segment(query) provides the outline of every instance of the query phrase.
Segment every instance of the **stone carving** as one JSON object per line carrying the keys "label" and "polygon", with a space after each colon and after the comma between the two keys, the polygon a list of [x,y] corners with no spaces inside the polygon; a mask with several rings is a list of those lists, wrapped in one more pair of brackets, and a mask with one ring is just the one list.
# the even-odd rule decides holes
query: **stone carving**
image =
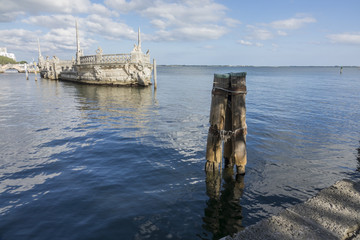
{"label": "stone carving", "polygon": [[102,72],[100,66],[94,66],[94,68],[95,78],[100,81],[102,80]]}
{"label": "stone carving", "polygon": [[103,53],[103,51],[101,47],[98,47],[97,51],[96,49],[96,54],[98,55],[102,55]]}

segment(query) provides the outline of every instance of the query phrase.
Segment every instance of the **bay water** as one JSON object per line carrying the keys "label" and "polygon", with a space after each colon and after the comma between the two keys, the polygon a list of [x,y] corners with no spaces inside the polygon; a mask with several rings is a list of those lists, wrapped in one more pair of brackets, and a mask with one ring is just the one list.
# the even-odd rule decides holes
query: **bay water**
{"label": "bay water", "polygon": [[[24,74],[7,72],[0,75],[0,240],[23,239],[217,239],[236,232],[286,208],[314,196],[318,191],[344,178],[355,180],[360,180],[360,67],[346,67],[340,75],[340,67],[243,67],[221,66],[158,66],[158,87],[156,91],[151,88],[128,88],[84,85],[73,83],[42,79],[35,81],[33,73],[27,81]],[[206,143],[208,129],[213,73],[247,72],[247,94],[246,99],[248,132],[247,139],[248,162],[246,176],[236,178],[233,172],[225,172],[218,178],[208,178],[204,172]]]}

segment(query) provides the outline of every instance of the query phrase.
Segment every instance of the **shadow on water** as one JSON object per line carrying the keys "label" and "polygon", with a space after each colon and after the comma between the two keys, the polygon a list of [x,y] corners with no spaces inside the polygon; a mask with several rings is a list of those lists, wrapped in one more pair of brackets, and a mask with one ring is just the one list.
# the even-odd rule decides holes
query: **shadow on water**
{"label": "shadow on water", "polygon": [[[219,174],[207,174],[206,179],[206,191],[209,198],[206,204],[207,206],[204,211],[205,213],[203,219],[204,224],[202,228],[213,233],[213,239],[218,239],[222,237],[236,233],[244,229],[242,222],[242,208],[240,204],[240,200],[242,196],[244,188],[244,175],[237,175],[234,179],[234,170],[231,168],[224,168],[222,176]],[[220,183],[223,179],[223,184]]]}

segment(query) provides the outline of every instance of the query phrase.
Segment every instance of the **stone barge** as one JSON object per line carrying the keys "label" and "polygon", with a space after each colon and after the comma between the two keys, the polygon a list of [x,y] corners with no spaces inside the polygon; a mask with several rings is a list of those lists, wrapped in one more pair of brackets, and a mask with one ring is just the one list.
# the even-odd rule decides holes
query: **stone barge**
{"label": "stone barge", "polygon": [[76,36],[77,46],[76,59],[68,60],[61,60],[55,56],[51,59],[42,57],[39,44],[39,56],[38,65],[41,77],[48,79],[70,81],[88,84],[126,86],[147,86],[151,85],[151,78],[153,69],[156,71],[155,59],[151,64],[150,59],[149,50],[144,54],[141,49],[141,43],[140,28],[138,32],[138,44],[134,44],[134,49],[128,54],[104,54],[100,46],[97,50],[95,55],[84,56],[80,47],[77,23],[76,24]]}

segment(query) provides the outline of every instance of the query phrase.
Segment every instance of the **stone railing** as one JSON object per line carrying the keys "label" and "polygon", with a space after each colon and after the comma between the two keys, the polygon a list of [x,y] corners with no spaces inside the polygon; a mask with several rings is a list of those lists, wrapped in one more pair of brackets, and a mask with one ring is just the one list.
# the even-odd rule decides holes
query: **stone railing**
{"label": "stone railing", "polygon": [[131,59],[131,54],[109,54],[107,55],[100,55],[101,57],[99,62],[102,63],[120,63],[129,62]]}
{"label": "stone railing", "polygon": [[95,64],[114,63],[122,63],[129,62],[131,59],[131,54],[109,54],[103,55],[100,54],[96,55],[84,56],[80,57],[80,64]]}
{"label": "stone railing", "polygon": [[89,56],[81,56],[80,59],[80,64],[92,64],[96,63],[96,55],[91,55]]}

